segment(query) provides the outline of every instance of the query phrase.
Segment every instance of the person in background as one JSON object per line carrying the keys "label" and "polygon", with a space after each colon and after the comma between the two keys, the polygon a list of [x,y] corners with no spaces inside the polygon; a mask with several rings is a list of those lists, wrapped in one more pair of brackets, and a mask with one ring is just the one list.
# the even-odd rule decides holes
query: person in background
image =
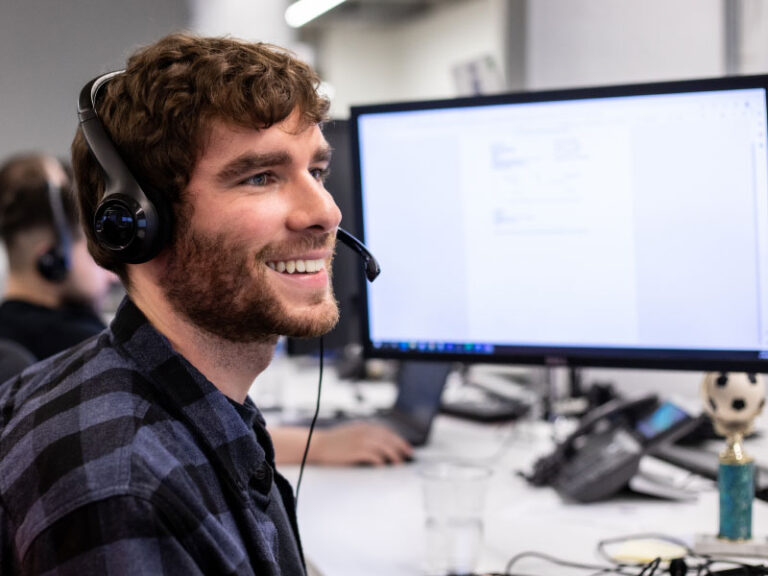
{"label": "person in background", "polygon": [[109,290],[117,281],[117,275],[98,266],[88,252],[86,240],[79,223],[75,199],[66,167],[54,157],[38,153],[25,153],[8,158],[0,167],[0,236],[7,252],[8,270],[4,298],[0,308],[0,338],[14,341],[30,352],[36,359],[41,360],[72,346],[100,332],[105,328],[100,313]]}
{"label": "person in background", "polygon": [[[96,262],[119,275],[127,294],[109,327],[101,335],[31,367],[0,386],[0,574],[235,574],[267,576],[305,575],[291,486],[276,469],[273,444],[258,408],[248,396],[250,385],[271,362],[279,336],[312,337],[328,332],[339,318],[329,279],[340,212],[322,183],[330,163],[330,150],[320,130],[330,102],[318,92],[319,79],[313,70],[282,49],[259,43],[175,33],[133,53],[124,71],[110,77],[99,92],[82,91],[95,100],[92,110],[80,100],[82,122],[71,148],[78,200],[90,252]],[[142,249],[143,258],[122,257],[115,245],[149,238],[146,229],[121,209],[109,209],[96,221],[108,182],[121,181],[105,174],[85,139],[82,126],[94,126],[102,124],[113,153],[151,193],[157,213],[157,243]]]}

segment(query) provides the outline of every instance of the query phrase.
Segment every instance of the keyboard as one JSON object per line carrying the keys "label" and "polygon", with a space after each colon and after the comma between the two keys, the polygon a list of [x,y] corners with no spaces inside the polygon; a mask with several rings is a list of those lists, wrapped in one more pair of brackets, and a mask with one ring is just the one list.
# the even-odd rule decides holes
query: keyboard
{"label": "keyboard", "polygon": [[529,405],[524,401],[487,392],[483,398],[445,400],[441,403],[440,412],[452,416],[469,420],[488,423],[512,421],[524,416],[530,409]]}

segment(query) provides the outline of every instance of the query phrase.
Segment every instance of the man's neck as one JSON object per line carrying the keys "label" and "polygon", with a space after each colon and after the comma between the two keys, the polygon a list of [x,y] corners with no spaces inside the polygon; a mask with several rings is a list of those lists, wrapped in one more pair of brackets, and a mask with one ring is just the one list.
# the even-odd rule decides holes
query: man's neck
{"label": "man's neck", "polygon": [[59,288],[41,280],[37,280],[33,275],[29,276],[15,274],[11,273],[8,278],[4,298],[7,300],[18,300],[54,309],[61,307],[61,294]]}
{"label": "man's neck", "polygon": [[165,299],[159,287],[153,284],[143,284],[136,286],[132,281],[131,298],[134,303],[144,314],[152,325],[169,340],[174,350],[183,356],[224,394],[236,402],[243,403],[254,380],[271,362],[277,341],[272,342],[242,343],[228,341],[202,330],[177,313]]}

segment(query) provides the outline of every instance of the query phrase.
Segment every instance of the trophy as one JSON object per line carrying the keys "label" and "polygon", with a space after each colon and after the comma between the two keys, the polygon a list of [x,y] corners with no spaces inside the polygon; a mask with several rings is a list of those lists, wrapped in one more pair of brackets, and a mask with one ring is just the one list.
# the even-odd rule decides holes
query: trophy
{"label": "trophy", "polygon": [[753,458],[746,454],[743,445],[744,439],[752,430],[756,416],[761,412],[765,403],[765,382],[759,375],[748,373],[707,373],[702,383],[701,392],[705,409],[711,418],[716,432],[726,438],[726,447],[719,457],[718,483],[719,495],[719,525],[718,540],[727,543],[746,543],[752,539],[752,508],[755,486],[755,467]]}

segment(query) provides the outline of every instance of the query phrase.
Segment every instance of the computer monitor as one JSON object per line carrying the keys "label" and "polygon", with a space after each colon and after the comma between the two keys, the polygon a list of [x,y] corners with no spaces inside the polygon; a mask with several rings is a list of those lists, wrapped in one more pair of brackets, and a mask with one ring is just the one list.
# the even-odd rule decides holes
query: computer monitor
{"label": "computer monitor", "polygon": [[712,370],[768,371],[768,162],[766,152],[766,98],[768,75],[540,92],[355,107],[350,111],[361,236],[383,266],[378,281],[362,288],[364,349],[367,356],[530,364]]}
{"label": "computer monitor", "polygon": [[[339,355],[348,344],[361,344],[360,327],[360,290],[358,280],[363,274],[358,255],[344,246],[339,246],[334,260],[332,281],[335,295],[340,307],[340,319],[335,328],[323,337],[324,351],[331,357]],[[342,226],[354,236],[359,236],[355,215],[356,211],[353,180],[352,157],[349,120],[337,119],[323,125],[323,134],[333,150],[331,169],[325,184],[326,189],[330,192],[342,212]],[[286,353],[291,356],[313,356],[319,353],[319,338],[302,339],[288,338],[286,342]]]}

